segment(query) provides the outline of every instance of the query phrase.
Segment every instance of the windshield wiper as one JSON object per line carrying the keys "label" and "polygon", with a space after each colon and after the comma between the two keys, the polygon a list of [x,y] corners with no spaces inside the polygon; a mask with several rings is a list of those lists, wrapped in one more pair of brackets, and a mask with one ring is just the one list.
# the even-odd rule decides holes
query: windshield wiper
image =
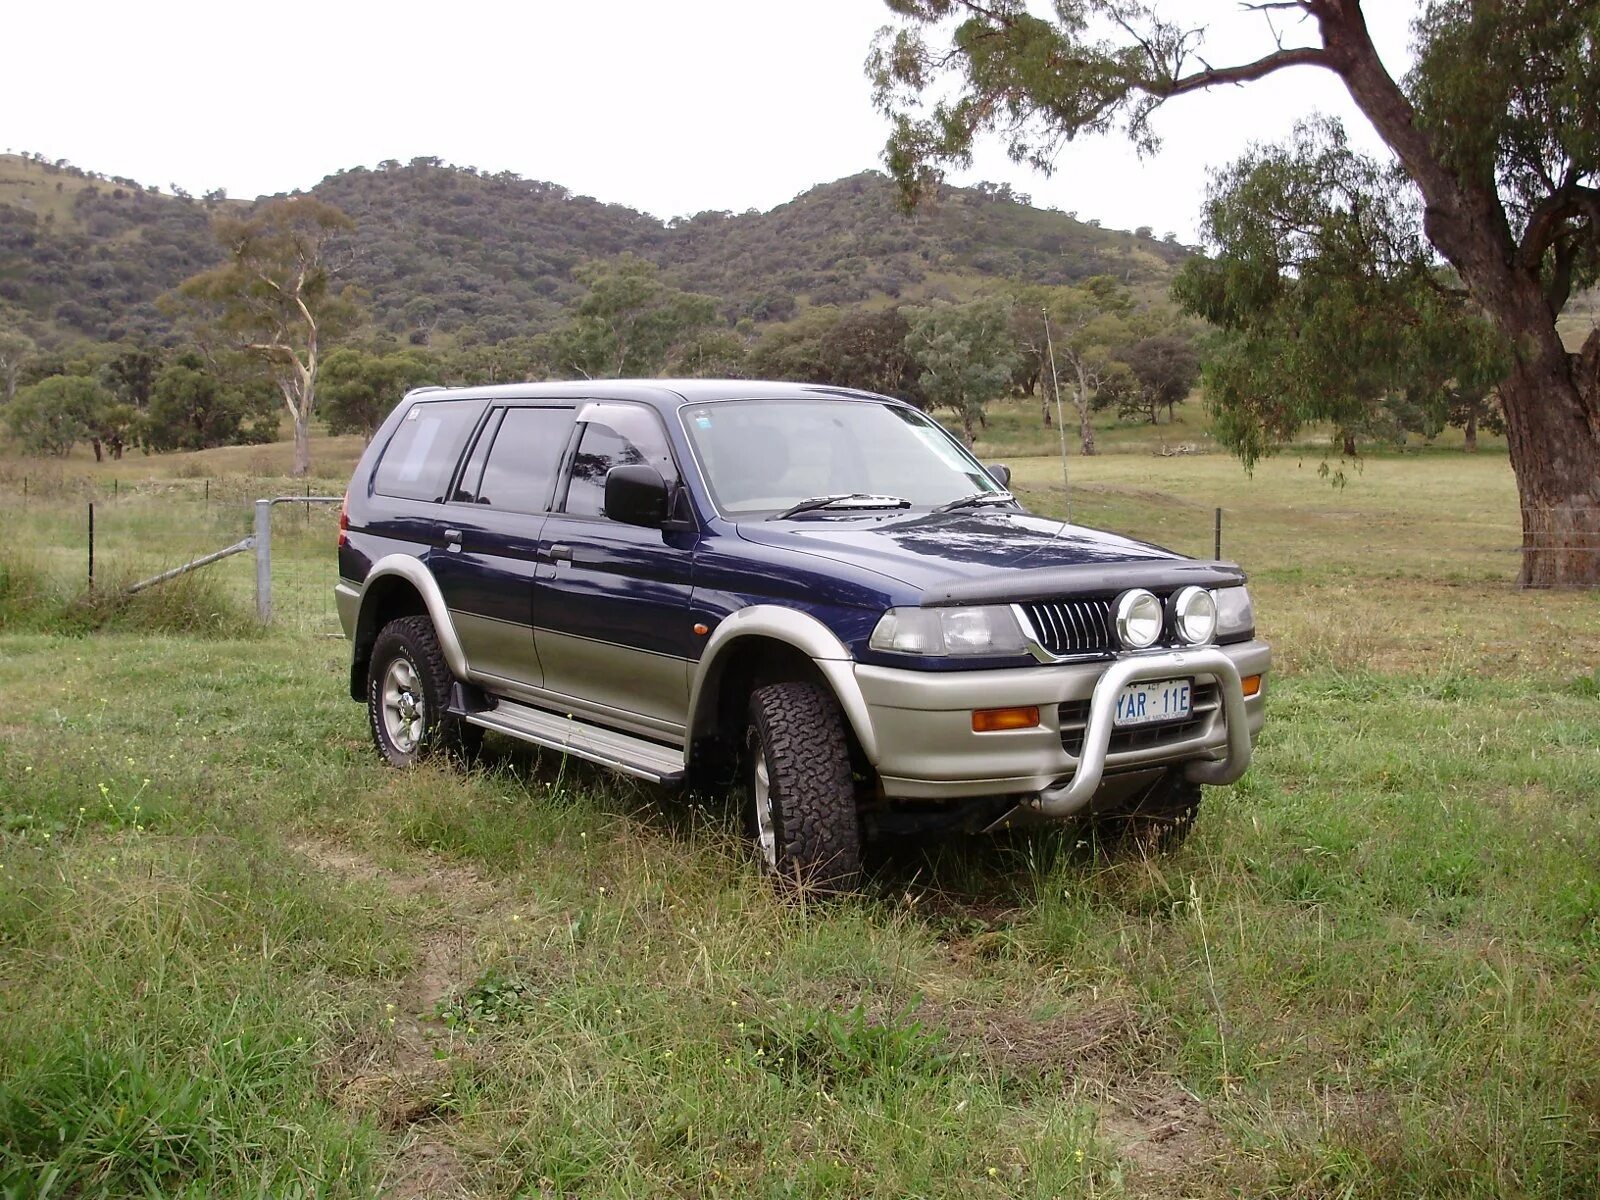
{"label": "windshield wiper", "polygon": [[1014,502],[1015,496],[1007,491],[989,491],[974,493],[933,508],[930,513],[938,514],[969,507],[977,507],[986,503]]}
{"label": "windshield wiper", "polygon": [[771,520],[785,519],[808,511],[817,511],[840,505],[853,509],[898,509],[911,507],[910,501],[900,497],[862,493],[847,493],[818,496],[802,500],[785,510],[766,519]]}

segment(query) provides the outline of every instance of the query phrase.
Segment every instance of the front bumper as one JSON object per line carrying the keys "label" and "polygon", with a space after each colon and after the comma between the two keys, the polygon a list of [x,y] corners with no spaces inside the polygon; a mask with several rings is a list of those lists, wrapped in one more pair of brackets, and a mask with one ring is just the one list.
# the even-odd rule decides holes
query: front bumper
{"label": "front bumper", "polygon": [[[930,672],[856,665],[855,674],[870,719],[878,773],[886,796],[896,799],[951,800],[983,796],[1022,796],[1044,816],[1064,816],[1087,808],[1109,778],[1148,768],[1188,763],[1189,777],[1203,783],[1230,783],[1243,773],[1264,720],[1270,650],[1264,642],[1130,654],[1114,660],[997,670]],[[1192,677],[1198,691],[1206,684],[1213,702],[1184,725],[1115,731],[1111,724],[1116,695],[1129,681]],[[1041,724],[1031,729],[984,733],[972,731],[973,709],[1038,706]],[[1242,696],[1240,677],[1262,675],[1262,688],[1252,697]]]}

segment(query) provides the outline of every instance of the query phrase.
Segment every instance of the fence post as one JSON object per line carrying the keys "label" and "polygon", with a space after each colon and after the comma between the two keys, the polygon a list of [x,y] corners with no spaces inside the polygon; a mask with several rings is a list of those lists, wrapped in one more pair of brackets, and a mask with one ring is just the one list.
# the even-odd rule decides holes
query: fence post
{"label": "fence post", "polygon": [[1222,529],[1223,511],[1221,507],[1217,507],[1215,511],[1214,546],[1214,559],[1220,560],[1222,555]]}
{"label": "fence post", "polygon": [[265,623],[270,622],[272,611],[271,580],[271,545],[272,499],[257,499],[254,504],[254,536],[256,571],[256,600],[258,619]]}
{"label": "fence post", "polygon": [[91,500],[88,504],[88,546],[87,565],[88,587],[90,592],[94,591],[95,575],[95,560],[94,556],[95,542],[95,504]]}

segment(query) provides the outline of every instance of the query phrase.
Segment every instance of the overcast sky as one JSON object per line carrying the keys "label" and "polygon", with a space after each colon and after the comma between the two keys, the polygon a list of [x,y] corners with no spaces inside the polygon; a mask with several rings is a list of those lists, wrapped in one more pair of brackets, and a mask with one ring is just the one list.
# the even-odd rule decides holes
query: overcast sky
{"label": "overcast sky", "polygon": [[[666,217],[710,209],[772,208],[813,185],[877,166],[887,125],[872,108],[863,65],[873,34],[890,16],[880,0],[552,0],[359,3],[352,0],[277,0],[271,5],[218,4],[215,0],[84,0],[13,6],[6,19],[9,48],[0,82],[0,146],[64,157],[86,168],[198,193],[221,186],[237,198],[307,187],[340,168],[424,155],[547,181]],[[958,181],[1003,180],[1045,204],[1126,229],[1146,224],[1193,241],[1207,168],[1225,165],[1252,141],[1280,139],[1299,116],[1318,108],[1361,124],[1340,84],[1326,72],[1300,68],[1248,87],[1173,103],[1158,120],[1164,151],[1142,162],[1120,139],[1096,139],[1067,147],[1048,180],[991,149]],[[1252,58],[1272,47],[1261,16],[1240,14],[1236,0],[1169,0],[1168,11],[1211,26],[1207,57],[1215,65]],[[1405,68],[1411,0],[1369,0],[1369,22],[1391,70]]]}

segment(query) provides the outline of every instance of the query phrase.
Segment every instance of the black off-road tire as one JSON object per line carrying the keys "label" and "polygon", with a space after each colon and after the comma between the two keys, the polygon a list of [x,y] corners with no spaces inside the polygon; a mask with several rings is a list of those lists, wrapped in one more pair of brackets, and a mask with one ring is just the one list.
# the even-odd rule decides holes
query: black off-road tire
{"label": "black off-road tire", "polygon": [[1181,846],[1193,829],[1202,799],[1202,785],[1187,780],[1181,767],[1170,769],[1144,792],[1124,806],[1094,816],[1095,833],[1101,844],[1116,853],[1153,855],[1173,852]]}
{"label": "black off-road tire", "polygon": [[[454,679],[445,661],[434,627],[427,616],[407,616],[388,622],[377,635],[369,665],[367,687],[369,728],[378,752],[388,764],[401,769],[438,755],[446,755],[463,764],[471,763],[481,746],[483,730],[447,712]],[[414,747],[404,747],[396,743],[385,723],[383,692],[386,676],[397,658],[409,663],[422,692],[422,733]]]}
{"label": "black off-road tire", "polygon": [[[764,864],[780,882],[804,892],[838,893],[853,890],[861,880],[862,830],[853,781],[849,745],[839,705],[826,689],[812,683],[786,682],[759,687],[751,696],[744,745],[743,778],[746,820]],[[774,842],[772,858],[761,849],[756,769],[763,755],[766,763]]]}

